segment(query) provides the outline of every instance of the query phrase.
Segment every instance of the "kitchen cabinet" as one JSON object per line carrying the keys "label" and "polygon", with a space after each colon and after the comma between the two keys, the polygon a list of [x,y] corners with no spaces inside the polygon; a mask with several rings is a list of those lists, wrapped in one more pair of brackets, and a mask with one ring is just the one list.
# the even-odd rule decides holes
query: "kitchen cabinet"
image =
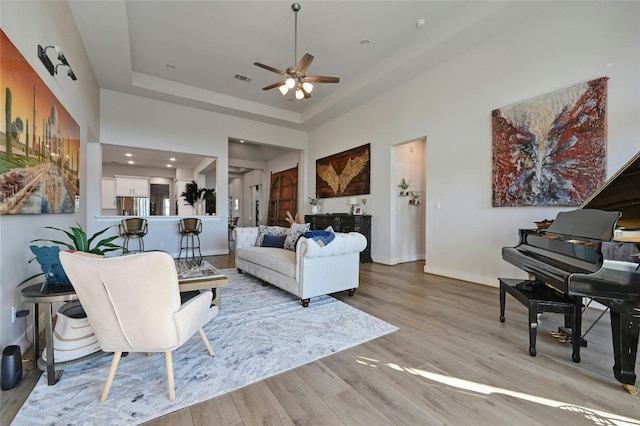
{"label": "kitchen cabinet", "polygon": [[149,197],[149,178],[115,176],[115,186],[116,196],[131,197]]}
{"label": "kitchen cabinet", "polygon": [[115,179],[111,178],[101,178],[101,209],[116,209],[116,192]]}

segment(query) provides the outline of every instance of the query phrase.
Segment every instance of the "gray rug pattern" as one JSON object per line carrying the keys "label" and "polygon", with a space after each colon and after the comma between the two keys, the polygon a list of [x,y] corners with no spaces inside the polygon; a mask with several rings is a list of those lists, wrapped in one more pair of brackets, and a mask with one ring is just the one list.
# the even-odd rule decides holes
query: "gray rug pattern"
{"label": "gray rug pattern", "polygon": [[219,314],[204,328],[217,355],[210,358],[197,332],[185,345],[173,352],[176,399],[172,403],[168,398],[164,355],[158,352],[149,357],[140,353],[132,353],[122,358],[107,400],[102,404],[98,401],[104,385],[111,359],[109,355],[75,367],[65,369],[61,381],[54,386],[47,386],[45,372],[11,424],[16,426],[41,424],[54,425],[131,425],[138,424],[209,399],[395,331],[397,327],[363,312],[329,296],[313,297],[308,308],[303,308],[298,298],[271,286],[264,286],[252,276],[238,273],[234,268],[222,271],[229,279],[229,285],[222,290],[222,307]]}

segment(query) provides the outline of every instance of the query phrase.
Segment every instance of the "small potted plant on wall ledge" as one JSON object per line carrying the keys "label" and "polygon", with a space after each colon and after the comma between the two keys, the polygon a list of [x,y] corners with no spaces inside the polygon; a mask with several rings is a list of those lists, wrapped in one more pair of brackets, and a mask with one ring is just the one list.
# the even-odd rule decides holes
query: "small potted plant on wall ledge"
{"label": "small potted plant on wall ledge", "polygon": [[409,200],[409,204],[412,205],[420,205],[420,192],[412,191],[408,194],[411,196],[411,199]]}
{"label": "small potted plant on wall ledge", "polygon": [[401,180],[400,184],[397,186],[401,188],[400,194],[398,195],[403,196],[409,196],[408,189],[410,185],[408,181],[403,177]]}

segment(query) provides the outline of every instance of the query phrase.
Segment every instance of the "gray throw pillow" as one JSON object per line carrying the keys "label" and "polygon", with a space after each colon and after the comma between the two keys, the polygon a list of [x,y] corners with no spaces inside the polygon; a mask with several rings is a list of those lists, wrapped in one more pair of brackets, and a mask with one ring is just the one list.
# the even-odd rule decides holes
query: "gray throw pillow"
{"label": "gray throw pillow", "polygon": [[288,228],[284,227],[276,226],[271,226],[259,225],[259,229],[257,238],[254,246],[263,246],[264,235],[283,235],[287,232]]}
{"label": "gray throw pillow", "polygon": [[293,223],[290,228],[285,240],[284,244],[284,248],[288,250],[295,251],[296,249],[296,244],[299,238],[306,232],[310,230],[310,223],[303,224]]}

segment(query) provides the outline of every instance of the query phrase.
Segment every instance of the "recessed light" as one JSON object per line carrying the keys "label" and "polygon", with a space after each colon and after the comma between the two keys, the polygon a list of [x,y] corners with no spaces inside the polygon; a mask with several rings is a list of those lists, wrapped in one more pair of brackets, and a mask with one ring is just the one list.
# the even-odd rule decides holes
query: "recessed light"
{"label": "recessed light", "polygon": [[126,153],[125,156],[130,157],[132,157],[132,154],[130,153]]}
{"label": "recessed light", "polygon": [[243,140],[238,141],[242,144],[246,142]]}
{"label": "recessed light", "polygon": [[135,164],[134,161],[130,160],[129,159],[128,164]]}
{"label": "recessed light", "polygon": [[176,161],[176,159],[172,157],[168,160],[172,161]]}
{"label": "recessed light", "polygon": [[361,40],[360,40],[359,44],[361,47],[365,47],[369,45],[370,44],[370,40],[368,39],[363,39]]}
{"label": "recessed light", "polygon": [[418,19],[415,24],[417,28],[421,28],[425,25],[426,21],[425,19]]}
{"label": "recessed light", "polygon": [[171,164],[167,164],[166,167],[170,168],[173,166]]}

